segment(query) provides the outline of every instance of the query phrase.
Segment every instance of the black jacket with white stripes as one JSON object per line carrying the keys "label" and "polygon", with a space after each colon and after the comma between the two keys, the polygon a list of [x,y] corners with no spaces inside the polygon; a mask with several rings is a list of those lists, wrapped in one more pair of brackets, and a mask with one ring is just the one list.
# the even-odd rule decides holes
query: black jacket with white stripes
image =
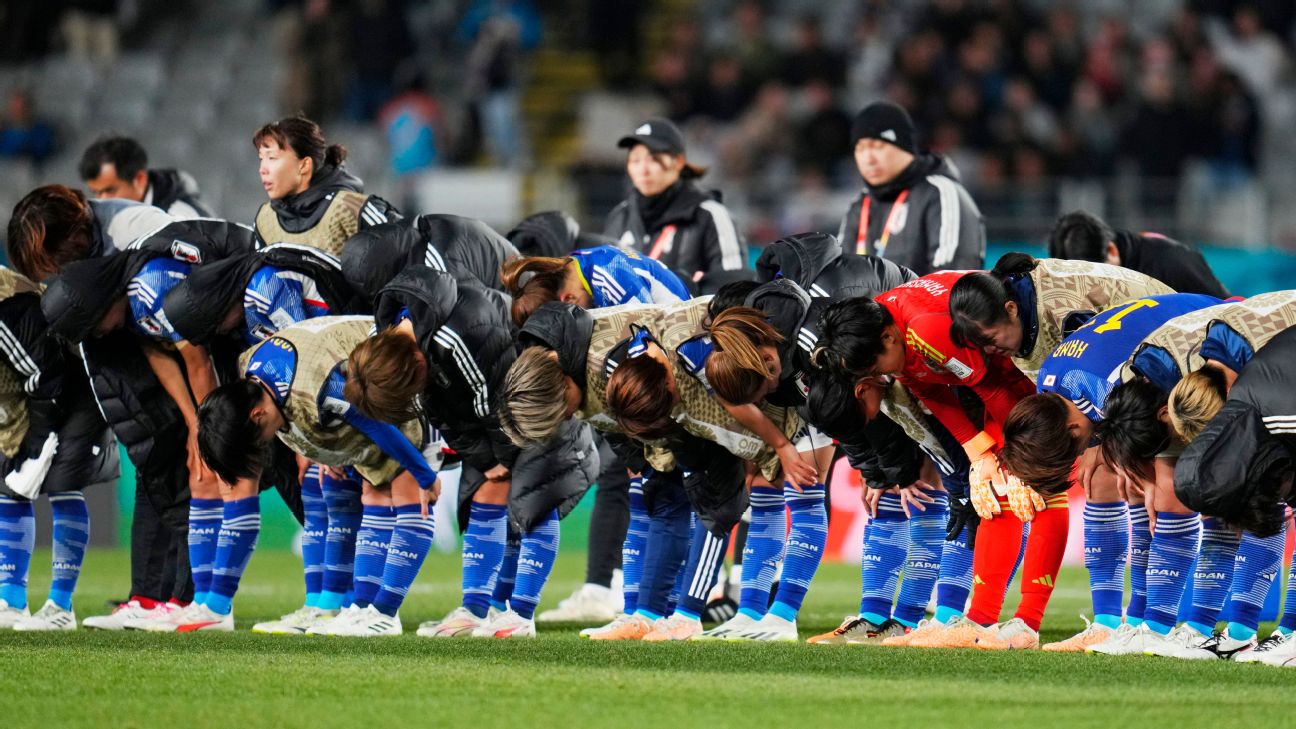
{"label": "black jacket with white stripes", "polygon": [[[693,181],[682,180],[650,201],[634,192],[610,212],[605,225],[604,234],[616,240],[618,245],[656,259],[680,275],[682,280],[695,283],[702,294],[713,293],[722,285],[734,280],[751,278],[747,260],[747,248],[728,210],[722,203],[718,192],[701,190]],[[654,210],[645,209],[650,204]]]}
{"label": "black jacket with white stripes", "polygon": [[[958,171],[948,159],[935,154],[921,154],[891,182],[875,187],[866,186],[844,216],[837,235],[845,252],[879,255],[912,270],[921,276],[943,269],[967,270],[984,268],[986,240],[985,228],[980,211],[960,181]],[[869,200],[868,231],[860,232],[861,213],[865,199]],[[889,222],[889,235],[884,250],[879,246]],[[905,197],[900,208],[892,211],[902,193]]]}
{"label": "black jacket with white stripes", "polygon": [[[1258,488],[1271,488],[1285,476],[1291,475],[1296,458],[1296,381],[1291,364],[1296,358],[1296,327],[1277,335],[1256,353],[1230,389],[1225,405],[1197,438],[1184,449],[1175,467],[1175,494],[1185,506],[1207,515],[1228,519],[1244,508],[1248,495]],[[1296,494],[1290,494],[1287,502],[1296,502]]]}
{"label": "black jacket with white stripes", "polygon": [[428,214],[401,222],[378,225],[359,232],[346,241],[341,253],[342,268],[347,280],[360,295],[371,302],[387,284],[411,265],[424,265],[443,272],[455,265],[489,289],[502,291],[501,270],[506,261],[519,255],[514,245],[480,220],[445,214]]}

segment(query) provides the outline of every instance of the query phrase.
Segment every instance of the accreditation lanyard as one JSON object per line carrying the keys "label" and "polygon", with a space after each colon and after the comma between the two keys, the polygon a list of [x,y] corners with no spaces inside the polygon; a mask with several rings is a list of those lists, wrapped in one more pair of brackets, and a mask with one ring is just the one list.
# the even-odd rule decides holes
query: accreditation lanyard
{"label": "accreditation lanyard", "polygon": [[[870,214],[871,196],[866,196],[863,201],[860,214],[856,245],[856,253],[860,255],[868,254],[867,245]],[[891,233],[891,229],[897,212],[905,202],[909,193],[907,188],[897,196],[889,213],[880,239],[875,254],[879,256],[884,255]]]}

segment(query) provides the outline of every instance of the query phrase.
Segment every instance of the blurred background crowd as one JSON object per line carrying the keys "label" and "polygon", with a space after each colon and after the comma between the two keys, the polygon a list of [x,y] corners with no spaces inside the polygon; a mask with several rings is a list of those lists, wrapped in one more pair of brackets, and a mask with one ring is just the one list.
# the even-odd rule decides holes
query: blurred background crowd
{"label": "blurred background crowd", "polygon": [[0,12],[0,208],[5,210],[35,185],[51,181],[81,186],[75,164],[88,143],[108,130],[134,135],[149,149],[152,164],[189,170],[218,216],[247,221],[263,200],[250,133],[264,122],[298,110],[321,121],[328,137],[350,148],[350,165],[371,189],[410,211],[472,214],[504,228],[531,210],[562,207],[594,229],[625,192],[624,155],[614,144],[637,120],[659,113],[679,122],[688,140],[690,161],[711,167],[704,186],[717,188],[752,244],[811,229],[833,231],[861,184],[851,156],[850,118],[868,102],[887,97],[911,111],[920,132],[919,145],[950,157],[985,216],[989,238],[1002,243],[1041,241],[1059,212],[1082,207],[1126,228],[1155,230],[1195,243],[1264,248],[1296,248],[1296,121],[1296,4],[1286,0],[1085,0],[934,0],[930,2],[799,0],[38,0],[5,0]]}

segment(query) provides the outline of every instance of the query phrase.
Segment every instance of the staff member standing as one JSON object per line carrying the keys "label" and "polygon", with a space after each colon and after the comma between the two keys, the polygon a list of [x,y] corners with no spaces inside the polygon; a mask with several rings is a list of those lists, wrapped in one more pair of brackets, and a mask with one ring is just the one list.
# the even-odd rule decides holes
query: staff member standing
{"label": "staff member standing", "polygon": [[909,268],[921,276],[943,269],[967,270],[984,268],[986,236],[981,213],[961,183],[959,173],[951,161],[937,154],[917,151],[913,121],[905,110],[892,102],[876,102],[864,108],[851,123],[855,162],[864,181],[864,189],[844,216],[838,235],[846,253],[877,255]]}
{"label": "staff member standing", "polygon": [[158,207],[177,219],[211,217],[211,213],[201,201],[197,183],[190,174],[182,170],[149,168],[147,152],[135,138],[120,136],[106,136],[98,139],[85,150],[79,164],[79,173],[89,189],[99,198],[123,198]]}
{"label": "staff member standing", "polygon": [[621,247],[637,251],[659,261],[696,285],[704,293],[712,293],[727,281],[751,277],[747,271],[747,249],[729,213],[722,203],[718,191],[701,189],[695,181],[707,171],[687,161],[683,137],[679,129],[667,119],[650,118],[619,140],[618,147],[628,149],[627,172],[633,187],[629,197],[614,208],[607,219],[604,233],[617,240]]}

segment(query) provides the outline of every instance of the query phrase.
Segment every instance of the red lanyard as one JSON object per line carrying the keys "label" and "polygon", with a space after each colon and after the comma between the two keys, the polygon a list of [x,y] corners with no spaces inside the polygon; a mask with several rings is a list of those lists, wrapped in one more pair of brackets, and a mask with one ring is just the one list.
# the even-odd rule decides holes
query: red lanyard
{"label": "red lanyard", "polygon": [[[875,254],[880,256],[884,255],[891,233],[891,229],[897,212],[904,203],[909,193],[907,188],[897,196],[890,210]],[[856,253],[860,255],[867,254],[868,231],[871,197],[866,196],[862,202],[856,245]]]}
{"label": "red lanyard", "polygon": [[648,257],[655,260],[659,259],[661,255],[672,242],[677,228],[674,224],[666,226],[661,230],[649,252]]}

